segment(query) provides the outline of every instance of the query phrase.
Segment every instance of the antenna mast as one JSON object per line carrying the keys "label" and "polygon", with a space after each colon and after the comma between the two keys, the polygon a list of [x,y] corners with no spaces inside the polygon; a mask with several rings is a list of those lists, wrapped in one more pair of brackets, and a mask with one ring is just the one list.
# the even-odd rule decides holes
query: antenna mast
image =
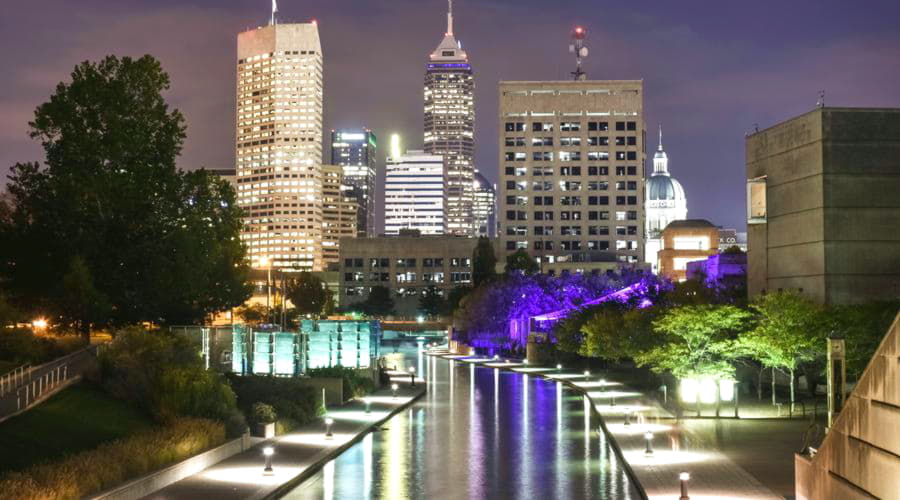
{"label": "antenna mast", "polygon": [[448,0],[447,28],[447,35],[453,35],[453,4],[452,0]]}
{"label": "antenna mast", "polygon": [[277,0],[272,0],[272,7],[270,21],[270,25],[275,25],[277,21],[276,17],[276,13],[278,12],[277,4]]}
{"label": "antenna mast", "polygon": [[572,72],[575,81],[581,81],[586,80],[586,74],[582,69],[582,60],[588,56],[588,48],[583,44],[586,37],[586,31],[582,26],[577,26],[573,31],[571,37],[571,42],[569,46],[569,52],[575,54],[576,58],[576,71]]}

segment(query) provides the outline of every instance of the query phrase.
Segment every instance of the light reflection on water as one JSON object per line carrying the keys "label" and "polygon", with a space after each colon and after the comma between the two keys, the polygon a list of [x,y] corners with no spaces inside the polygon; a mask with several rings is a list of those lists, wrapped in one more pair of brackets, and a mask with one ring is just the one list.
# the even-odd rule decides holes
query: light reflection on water
{"label": "light reflection on water", "polygon": [[460,499],[532,498],[543,500],[554,498],[639,498],[603,436],[596,431],[600,423],[592,417],[583,397],[559,383],[535,377],[425,356],[423,369],[430,385],[426,396],[388,421],[381,430],[367,436],[287,495],[291,499],[445,498]]}

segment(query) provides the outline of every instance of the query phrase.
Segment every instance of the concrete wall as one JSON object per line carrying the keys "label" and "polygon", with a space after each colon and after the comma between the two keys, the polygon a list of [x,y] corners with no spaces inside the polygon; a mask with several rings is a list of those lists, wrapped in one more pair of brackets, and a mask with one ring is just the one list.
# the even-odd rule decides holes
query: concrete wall
{"label": "concrete wall", "polygon": [[797,500],[814,499],[897,498],[900,487],[900,417],[900,313],[895,320],[833,425],[818,451],[813,457],[797,455],[795,460],[796,496]]}

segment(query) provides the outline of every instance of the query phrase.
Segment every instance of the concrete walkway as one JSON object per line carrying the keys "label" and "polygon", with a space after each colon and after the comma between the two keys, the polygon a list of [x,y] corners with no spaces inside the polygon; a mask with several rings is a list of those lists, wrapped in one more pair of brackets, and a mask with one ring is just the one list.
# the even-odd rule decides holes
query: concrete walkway
{"label": "concrete walkway", "polygon": [[[356,400],[338,408],[330,409],[327,416],[334,420],[331,437],[326,437],[324,419],[302,427],[292,432],[260,443],[252,448],[171,485],[144,498],[153,499],[260,499],[279,491],[288,490],[313,473],[321,466],[360,439],[367,433],[407,406],[426,391],[424,380],[417,377],[415,387],[410,387],[410,375],[398,372],[388,372],[399,387],[396,398],[392,396],[390,388],[380,390],[370,395],[370,413],[366,414],[364,402]],[[263,475],[264,462],[263,449],[270,446],[274,449],[272,475]]]}
{"label": "concrete walkway", "polygon": [[[688,491],[691,500],[722,499],[782,499],[714,447],[716,440],[708,429],[683,426],[654,399],[612,380],[605,380],[601,375],[544,367],[527,366],[519,360],[468,358],[442,355],[495,368],[505,369],[560,381],[579,390],[587,396],[596,410],[602,417],[607,428],[650,500],[677,499],[680,495],[679,473],[689,472]],[[647,456],[645,433],[652,432],[652,454]],[[627,413],[629,424],[625,424]]]}

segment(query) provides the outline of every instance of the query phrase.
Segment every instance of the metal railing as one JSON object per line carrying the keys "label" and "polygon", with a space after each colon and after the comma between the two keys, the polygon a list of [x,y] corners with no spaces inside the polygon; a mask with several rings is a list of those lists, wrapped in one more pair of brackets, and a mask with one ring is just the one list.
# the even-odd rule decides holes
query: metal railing
{"label": "metal railing", "polygon": [[59,388],[79,379],[96,358],[97,346],[90,346],[38,366],[24,368],[17,372],[10,382],[9,388],[0,397],[0,421],[26,410],[45,399]]}
{"label": "metal railing", "polygon": [[0,377],[0,398],[27,382],[30,382],[31,365],[23,365],[14,369]]}

